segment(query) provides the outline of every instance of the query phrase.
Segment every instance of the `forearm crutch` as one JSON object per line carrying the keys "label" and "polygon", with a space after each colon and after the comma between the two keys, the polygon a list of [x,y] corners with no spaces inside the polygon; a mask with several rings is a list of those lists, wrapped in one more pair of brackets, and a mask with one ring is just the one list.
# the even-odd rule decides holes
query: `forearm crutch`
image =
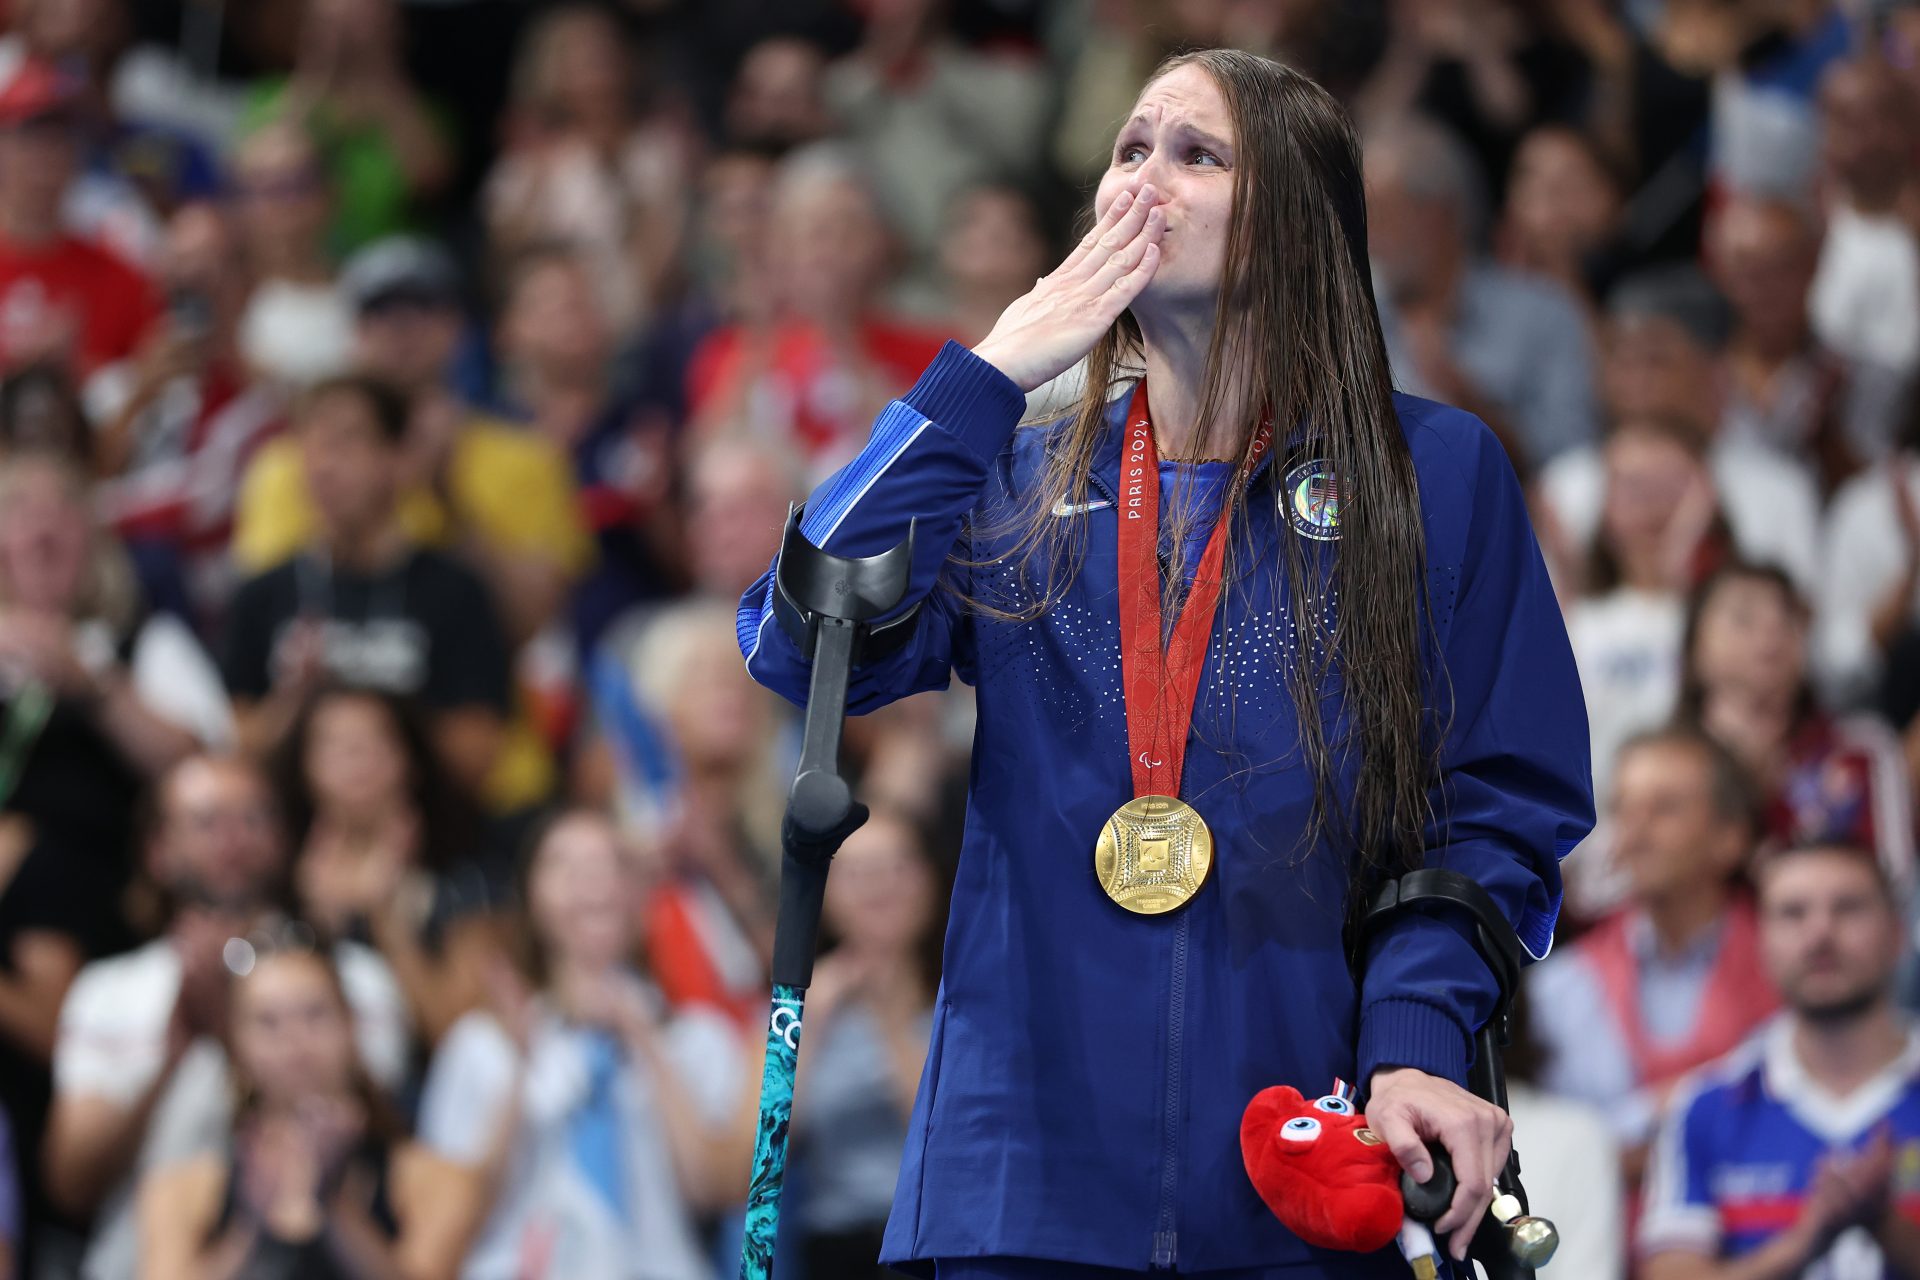
{"label": "forearm crutch", "polygon": [[[1515,930],[1483,887],[1461,873],[1443,868],[1424,868],[1385,884],[1364,916],[1358,955],[1364,956],[1367,936],[1393,915],[1427,903],[1463,909],[1473,918],[1475,946],[1496,977],[1501,993],[1492,1016],[1474,1037],[1475,1056],[1468,1075],[1469,1091],[1505,1110],[1509,1110],[1502,1051],[1510,1041],[1512,1007],[1526,955]],[[1548,1263],[1558,1244],[1558,1234],[1550,1220],[1529,1216],[1527,1196],[1520,1180],[1520,1160],[1515,1146],[1495,1181],[1495,1199],[1480,1219],[1468,1255],[1483,1268],[1489,1280],[1533,1280],[1535,1269]],[[1448,1153],[1431,1143],[1435,1172],[1423,1185],[1402,1174],[1402,1188],[1409,1218],[1429,1224],[1445,1213],[1456,1186]]]}
{"label": "forearm crutch", "polygon": [[772,991],[754,1156],[740,1268],[740,1280],[769,1280],[772,1271],[806,989],[811,981],[823,898],[831,857],[868,816],[837,769],[852,668],[895,652],[912,634],[917,606],[881,624],[873,621],[897,607],[906,594],[912,566],[913,530],[893,549],[865,559],[838,558],[815,547],[800,533],[800,508],[791,510],[775,570],[773,606],[777,622],[812,662],[800,760],[783,819],[780,894],[772,969]]}

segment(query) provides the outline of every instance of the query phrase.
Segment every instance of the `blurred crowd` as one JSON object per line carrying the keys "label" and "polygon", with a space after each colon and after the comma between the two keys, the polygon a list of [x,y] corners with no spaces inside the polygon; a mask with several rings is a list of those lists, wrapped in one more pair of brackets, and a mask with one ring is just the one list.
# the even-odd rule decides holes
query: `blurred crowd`
{"label": "blurred crowd", "polygon": [[[1889,911],[1891,947],[1833,942],[1821,963],[1915,1008],[1916,788],[1920,754],[1920,4],[1900,0],[794,0],[2,0],[0,10],[0,1159],[0,1277],[703,1277],[731,1271],[750,1161],[782,805],[798,747],[795,712],[744,676],[733,609],[771,559],[789,506],[861,447],[869,423],[949,338],[971,343],[1058,258],[1144,75],[1169,51],[1225,43],[1287,59],[1339,94],[1365,137],[1374,278],[1398,385],[1485,418],[1525,479],[1588,697],[1601,827],[1569,856],[1560,949],[1531,973],[1514,1102],[1536,1202],[1563,1226],[1566,1275],[1624,1277],[1630,1237],[1701,1247],[1701,1205],[1656,1169],[1699,1068],[1825,1008],[1786,924],[1795,877],[1753,870],[1781,849],[1855,850]],[[937,992],[944,900],[963,812],[971,706],[960,690],[923,695],[848,724],[849,767],[876,815],[837,859],[799,1086],[784,1277],[872,1276]],[[1881,1175],[1877,1204],[1920,1193],[1919,1145]],[[1807,1237],[1823,1249],[1867,1212],[1828,1200]],[[1920,1073],[1917,1039],[1889,1087]]]}

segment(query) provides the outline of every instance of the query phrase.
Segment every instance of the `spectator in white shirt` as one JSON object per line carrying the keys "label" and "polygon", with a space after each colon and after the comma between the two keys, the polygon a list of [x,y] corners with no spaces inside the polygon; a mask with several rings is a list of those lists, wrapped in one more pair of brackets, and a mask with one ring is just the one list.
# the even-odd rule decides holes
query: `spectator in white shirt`
{"label": "spectator in white shirt", "polygon": [[1920,243],[1898,203],[1914,177],[1914,98],[1898,72],[1881,58],[1870,54],[1834,67],[1820,86],[1826,231],[1809,305],[1815,331],[1828,347],[1855,361],[1901,372],[1912,372],[1920,358]]}
{"label": "spectator in white shirt", "polygon": [[[1628,277],[1609,294],[1603,346],[1602,386],[1611,419],[1664,415],[1691,424],[1703,443],[1734,541],[1743,559],[1782,565],[1805,589],[1816,576],[1819,494],[1808,468],[1767,448],[1718,435],[1726,389],[1724,354],[1733,321],[1723,296],[1694,268],[1657,268]],[[1536,491],[1544,511],[1547,546],[1563,578],[1575,549],[1587,545],[1598,522],[1605,488],[1605,468],[1597,447],[1569,450],[1542,469]]]}
{"label": "spectator in white shirt", "polygon": [[492,1211],[466,1253],[465,1280],[621,1276],[637,1280],[705,1280],[711,1273],[693,1232],[693,1213],[725,1208],[744,1197],[756,1116],[750,1070],[734,1025],[715,1011],[691,1007],[672,1015],[629,966],[642,896],[629,851],[610,821],[589,810],[562,813],[536,836],[523,878],[536,994],[504,976],[496,983],[498,1014],[474,1012],[455,1024],[433,1059],[422,1099],[418,1136],[430,1152],[491,1182]]}
{"label": "spectator in white shirt", "polygon": [[1820,229],[1806,210],[1782,200],[1735,195],[1715,211],[1706,231],[1706,267],[1732,307],[1734,322],[1725,362],[1727,388],[1719,433],[1723,440],[1761,446],[1794,458],[1812,469],[1823,494],[1830,492],[1862,463],[1887,452],[1899,398],[1900,380],[1883,369],[1850,361],[1824,346],[1814,334],[1808,314],[1808,297],[1821,244]]}
{"label": "spectator in white shirt", "polygon": [[[147,873],[171,908],[163,934],[134,952],[89,964],[79,973],[63,1006],[54,1056],[54,1101],[45,1150],[45,1175],[53,1200],[77,1216],[93,1215],[94,1230],[81,1273],[88,1280],[118,1280],[135,1276],[138,1258],[133,1195],[142,1173],[161,1164],[220,1149],[227,1136],[231,1107],[229,1068],[223,1038],[229,977],[222,955],[229,942],[271,922],[288,873],[288,855],[269,785],[255,767],[235,759],[197,756],[177,766],[157,784],[154,816],[144,851]],[[341,943],[333,953],[355,1019],[360,1052],[374,1081],[390,1090],[399,1087],[410,1052],[405,1004],[394,978],[376,954],[357,944]]]}
{"label": "spectator in white shirt", "polygon": [[1672,715],[1679,686],[1686,598],[1690,589],[1729,549],[1730,538],[1712,476],[1701,453],[1699,438],[1684,423],[1663,416],[1625,419],[1612,430],[1602,450],[1606,487],[1600,519],[1587,560],[1581,594],[1567,609],[1567,624],[1588,706],[1596,794],[1607,794],[1614,755],[1632,734],[1658,726]]}

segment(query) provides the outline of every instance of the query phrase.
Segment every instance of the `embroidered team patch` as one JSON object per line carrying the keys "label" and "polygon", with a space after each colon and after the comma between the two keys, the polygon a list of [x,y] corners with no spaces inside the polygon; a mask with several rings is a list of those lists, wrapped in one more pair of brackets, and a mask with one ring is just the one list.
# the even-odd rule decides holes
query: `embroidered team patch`
{"label": "embroidered team patch", "polygon": [[1328,541],[1340,538],[1341,496],[1328,460],[1314,459],[1299,464],[1287,473],[1281,496],[1292,525],[1299,534],[1315,540]]}

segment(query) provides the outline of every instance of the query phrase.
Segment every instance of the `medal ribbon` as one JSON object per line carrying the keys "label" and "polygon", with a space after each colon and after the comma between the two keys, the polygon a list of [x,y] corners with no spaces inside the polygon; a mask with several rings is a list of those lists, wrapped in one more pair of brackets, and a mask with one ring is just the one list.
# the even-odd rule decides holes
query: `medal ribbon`
{"label": "medal ribbon", "polygon": [[[1215,524],[1171,634],[1163,628],[1161,578],[1158,559],[1160,481],[1145,380],[1138,383],[1128,409],[1118,519],[1119,602],[1125,706],[1134,794],[1179,796],[1187,739],[1202,666],[1218,604],[1228,520],[1223,515]],[[1232,483],[1241,487],[1271,446],[1271,423],[1263,423]]]}

